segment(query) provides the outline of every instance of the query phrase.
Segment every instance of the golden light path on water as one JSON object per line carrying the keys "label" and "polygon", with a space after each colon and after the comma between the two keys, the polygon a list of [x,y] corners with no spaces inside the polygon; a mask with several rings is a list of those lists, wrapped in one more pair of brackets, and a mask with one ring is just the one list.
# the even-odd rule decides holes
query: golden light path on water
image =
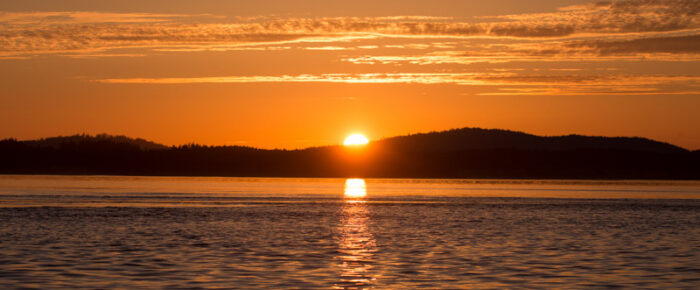
{"label": "golden light path on water", "polygon": [[339,234],[337,240],[339,250],[336,258],[340,263],[341,275],[339,281],[335,284],[335,288],[340,289],[362,289],[371,286],[375,279],[371,274],[374,262],[373,257],[376,250],[376,244],[373,236],[369,228],[370,217],[369,216],[369,209],[363,198],[367,195],[366,184],[363,179],[347,179],[345,183],[344,195],[345,199],[342,209],[341,219],[337,230]]}
{"label": "golden light path on water", "polygon": [[366,188],[366,184],[364,179],[356,178],[347,179],[345,183],[344,195],[346,199],[351,198],[361,198],[365,197],[367,193]]}

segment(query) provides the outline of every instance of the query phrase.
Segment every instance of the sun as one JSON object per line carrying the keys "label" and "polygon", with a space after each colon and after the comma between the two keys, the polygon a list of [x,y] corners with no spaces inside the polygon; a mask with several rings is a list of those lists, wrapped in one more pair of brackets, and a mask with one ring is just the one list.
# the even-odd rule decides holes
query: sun
{"label": "sun", "polygon": [[364,136],[360,134],[352,134],[345,139],[344,144],[346,146],[350,146],[365,145],[369,143],[369,139]]}

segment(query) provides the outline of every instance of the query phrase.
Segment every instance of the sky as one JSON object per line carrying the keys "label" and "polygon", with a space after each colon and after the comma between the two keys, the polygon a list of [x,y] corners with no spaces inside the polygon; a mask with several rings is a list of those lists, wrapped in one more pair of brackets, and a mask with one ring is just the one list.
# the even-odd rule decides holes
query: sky
{"label": "sky", "polygon": [[493,0],[489,1],[279,0],[256,1],[216,0],[185,1],[179,0],[83,0],[45,1],[0,1],[0,138],[32,139],[62,135],[105,133],[138,137],[169,145],[191,143],[289,149],[341,143],[350,133],[361,133],[374,140],[392,136],[465,127],[501,128],[543,135],[565,135],[640,136],[671,143],[690,149],[700,149],[700,0],[552,1]]}

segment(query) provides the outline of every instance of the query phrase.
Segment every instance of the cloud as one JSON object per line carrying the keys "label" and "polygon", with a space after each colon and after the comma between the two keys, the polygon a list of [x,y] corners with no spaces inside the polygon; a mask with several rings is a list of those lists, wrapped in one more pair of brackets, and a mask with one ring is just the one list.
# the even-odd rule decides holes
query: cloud
{"label": "cloud", "polygon": [[618,86],[628,86],[651,85],[677,83],[685,83],[696,84],[700,83],[700,77],[676,75],[677,76],[661,75],[607,75],[603,74],[589,75],[578,74],[576,75],[533,75],[511,74],[490,74],[486,75],[478,75],[474,77],[475,80],[482,81],[491,85],[527,85],[548,86],[555,85],[578,86],[599,86],[603,85]]}
{"label": "cloud", "polygon": [[339,50],[346,50],[355,49],[351,47],[329,46],[323,46],[321,47],[306,47],[303,49],[310,50],[332,50],[330,51]]}
{"label": "cloud", "polygon": [[104,79],[95,81],[108,84],[148,84],[152,85],[183,84],[228,83],[314,83],[377,84],[424,84],[428,85],[445,84],[490,87],[492,91],[478,93],[478,95],[517,95],[521,96],[534,95],[549,95],[553,96],[576,95],[584,96],[605,95],[696,95],[700,96],[700,77],[688,76],[646,75],[523,75],[505,72],[507,73],[398,73],[338,74],[262,76],[234,76],[212,77],[170,78],[138,78]]}
{"label": "cloud", "polygon": [[65,24],[113,23],[146,23],[174,21],[178,19],[194,17],[192,15],[174,14],[133,13],[120,13],[88,12],[81,11],[67,12],[0,12],[0,25],[26,25]]}
{"label": "cloud", "polygon": [[563,47],[579,51],[583,50],[588,53],[600,56],[617,55],[624,55],[647,54],[657,53],[678,54],[696,55],[700,53],[700,33],[694,35],[672,36],[643,38],[620,40],[590,40],[571,42],[566,43]]}
{"label": "cloud", "polygon": [[563,87],[511,88],[499,88],[497,92],[480,93],[477,95],[486,96],[573,96],[600,96],[623,95],[632,95],[636,96],[647,95],[700,95],[700,89],[696,88],[693,90],[669,90],[657,88],[649,88],[632,86],[626,87],[596,86],[589,86],[585,87]]}
{"label": "cloud", "polygon": [[234,49],[243,46],[276,45],[297,42],[342,42],[351,39],[359,39],[393,37],[406,38],[468,38],[547,39],[573,37],[603,37],[631,34],[647,38],[653,33],[685,32],[698,35],[700,27],[700,2],[695,0],[625,0],[566,7],[551,13],[494,16],[483,22],[461,22],[451,18],[428,16],[348,17],[314,18],[257,18],[235,22],[210,15],[181,15],[130,13],[66,12],[0,13],[0,57],[48,54],[94,53],[103,54],[108,50],[130,48],[167,50],[171,48],[189,47],[196,51],[226,47]]}
{"label": "cloud", "polygon": [[403,16],[392,16],[376,17],[373,19],[378,20],[383,20],[394,21],[401,20],[399,21],[413,20],[417,20],[424,21],[428,20],[432,21],[436,20],[440,20],[444,21],[453,19],[453,17],[428,16],[422,15],[405,15]]}
{"label": "cloud", "polygon": [[313,75],[309,74],[293,75],[269,76],[233,76],[211,77],[169,78],[132,78],[104,79],[98,80],[96,82],[116,84],[183,84],[206,83],[256,83],[279,82],[318,82],[341,83],[413,83],[428,84],[466,82],[476,74],[444,73],[367,73],[365,74],[325,74]]}
{"label": "cloud", "polygon": [[489,31],[495,35],[522,36],[562,36],[586,33],[603,33],[607,34],[618,33],[663,32],[697,29],[700,24],[698,17],[700,10],[700,2],[693,0],[622,0],[618,1],[603,1],[581,5],[564,7],[552,13],[525,14],[501,16],[496,18],[513,21],[509,23],[495,26]]}
{"label": "cloud", "polygon": [[400,64],[431,65],[456,64],[522,62],[600,61],[637,61],[641,59],[650,60],[677,61],[700,61],[700,35],[681,35],[643,38],[597,39],[568,41],[531,42],[523,43],[471,45],[471,47],[462,51],[436,51],[418,55],[368,55],[342,58],[343,61],[358,64]]}
{"label": "cloud", "polygon": [[496,73],[378,73],[356,74],[313,74],[270,76],[232,76],[210,77],[168,78],[121,78],[96,80],[97,82],[109,84],[186,84],[227,83],[341,83],[354,84],[358,83],[371,84],[447,84],[495,87],[496,91],[481,94],[486,95],[617,95],[621,94],[636,95],[671,95],[675,94],[700,95],[700,77],[677,75],[673,76],[665,75],[558,75],[529,75],[512,72],[500,72]]}

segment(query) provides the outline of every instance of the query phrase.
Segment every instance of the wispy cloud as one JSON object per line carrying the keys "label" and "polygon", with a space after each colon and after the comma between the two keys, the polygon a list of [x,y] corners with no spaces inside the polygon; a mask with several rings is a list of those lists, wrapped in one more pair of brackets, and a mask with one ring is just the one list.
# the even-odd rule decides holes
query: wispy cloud
{"label": "wispy cloud", "polygon": [[[417,38],[465,38],[478,37],[497,38],[546,39],[572,37],[604,37],[616,35],[632,35],[649,38],[649,33],[683,32],[698,35],[700,28],[700,2],[693,0],[625,0],[600,2],[563,8],[552,13],[507,15],[484,18],[482,22],[462,22],[446,17],[421,16],[353,17],[268,19],[264,18],[235,22],[209,15],[182,15],[127,13],[68,12],[0,13],[0,57],[48,54],[61,54],[94,52],[103,54],[107,50],[129,48],[145,48],[165,50],[188,47],[193,50],[222,49],[226,47],[236,49],[241,46],[270,45],[278,46],[283,43],[300,42],[341,42],[350,39],[394,37]],[[592,43],[582,48],[613,52],[613,48],[606,48]],[[650,48],[648,53],[658,53]],[[666,50],[674,50],[670,45]]]}
{"label": "wispy cloud", "polygon": [[[145,23],[174,21],[178,19],[195,17],[195,15],[171,14],[135,13],[116,13],[94,12],[83,11],[65,12],[0,12],[0,25],[44,25],[48,24],[55,25],[80,24],[111,23]],[[209,15],[197,15],[200,16],[205,16],[214,17]]]}
{"label": "wispy cloud", "polygon": [[700,95],[700,89],[697,88],[688,90],[669,90],[665,89],[631,86],[620,87],[606,86],[584,86],[580,87],[534,87],[522,88],[500,88],[495,92],[480,93],[479,95],[486,96],[575,96],[602,96],[625,95],[643,96],[644,95]]}
{"label": "wispy cloud", "polygon": [[332,46],[323,46],[321,47],[306,47],[303,49],[310,50],[344,50],[355,49],[351,47]]}
{"label": "wispy cloud", "polygon": [[523,14],[500,16],[494,18],[499,19],[509,20],[513,22],[494,27],[490,32],[495,35],[526,36],[562,36],[575,34],[594,33],[610,34],[678,31],[692,29],[697,29],[700,24],[698,17],[700,10],[700,2],[693,0],[620,0],[616,1],[602,1],[581,5],[564,7],[555,12],[549,13]]}
{"label": "wispy cloud", "polygon": [[[96,82],[111,84],[192,84],[215,83],[342,83],[389,84],[447,84],[497,87],[495,91],[481,94],[488,95],[529,95],[540,94],[563,95],[585,95],[628,94],[636,95],[651,94],[685,94],[700,95],[700,77],[691,76],[643,75],[528,75],[511,72],[501,72],[497,73],[378,73],[356,74],[313,74],[270,76],[232,76],[210,77],[172,78],[135,78],[101,79]],[[670,90],[668,86],[676,86]]]}
{"label": "wispy cloud", "polygon": [[97,81],[102,83],[125,84],[181,84],[204,83],[254,83],[277,82],[319,82],[342,83],[412,83],[429,84],[467,82],[477,74],[457,73],[390,73],[344,74],[340,73],[338,74],[324,74],[314,75],[310,74],[292,75],[270,76],[234,76],[212,77],[170,78],[136,78],[102,79]]}
{"label": "wispy cloud", "polygon": [[650,60],[677,61],[700,61],[700,34],[688,35],[638,38],[617,38],[562,41],[535,42],[502,44],[491,44],[473,45],[469,48],[459,51],[437,51],[416,55],[368,55],[343,58],[343,61],[359,64],[399,64],[403,63],[421,65],[490,63],[501,63],[517,61],[555,62],[568,61],[604,61],[619,60],[637,61],[641,59]]}
{"label": "wispy cloud", "polygon": [[563,52],[569,54],[573,54],[580,52],[600,56],[606,56],[613,55],[620,56],[642,54],[659,54],[696,55],[700,54],[700,34],[694,34],[692,35],[653,37],[629,39],[617,40],[586,40],[582,41],[568,42],[563,45]]}

